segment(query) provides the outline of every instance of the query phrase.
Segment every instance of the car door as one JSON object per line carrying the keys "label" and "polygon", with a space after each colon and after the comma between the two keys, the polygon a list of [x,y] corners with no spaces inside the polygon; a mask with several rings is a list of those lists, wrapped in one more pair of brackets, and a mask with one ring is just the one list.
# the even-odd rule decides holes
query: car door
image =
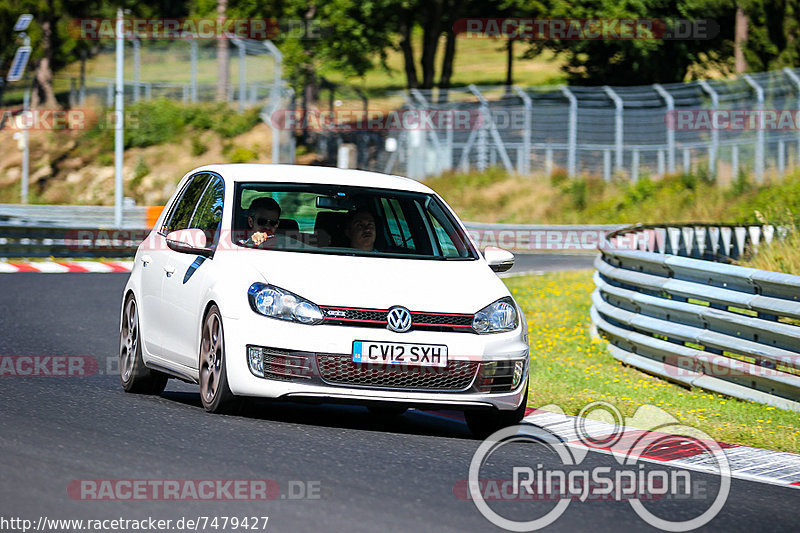
{"label": "car door", "polygon": [[[189,254],[168,250],[166,254],[165,277],[162,289],[162,300],[169,313],[164,317],[163,348],[166,358],[187,367],[196,368],[198,360],[197,347],[199,335],[197,328],[203,308],[212,259],[193,254]],[[223,180],[218,176],[209,174],[208,182],[193,211],[185,227],[203,230],[206,234],[208,246],[215,247],[218,240],[223,209],[224,189]]]}
{"label": "car door", "polygon": [[162,294],[168,248],[166,242],[166,236],[173,226],[180,224],[180,219],[187,209],[188,204],[194,205],[209,181],[207,175],[198,175],[189,179],[171,204],[166,207],[167,214],[160,228],[150,234],[137,259],[142,265],[140,299],[140,322],[142,330],[143,345],[148,355],[164,358],[163,345],[164,318],[167,314],[162,298]]}

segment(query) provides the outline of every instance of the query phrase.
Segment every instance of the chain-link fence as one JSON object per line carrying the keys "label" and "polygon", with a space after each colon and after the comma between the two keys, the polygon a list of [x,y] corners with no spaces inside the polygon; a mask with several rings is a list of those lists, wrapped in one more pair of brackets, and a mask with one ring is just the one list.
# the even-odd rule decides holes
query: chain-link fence
{"label": "chain-link fence", "polygon": [[[125,104],[162,98],[185,103],[196,103],[222,101],[241,112],[247,108],[260,107],[262,119],[271,126],[271,118],[276,110],[292,108],[293,92],[282,78],[282,56],[272,42],[243,39],[232,36],[226,40],[228,57],[228,82],[222,84],[222,94],[218,96],[218,40],[187,39],[179,40],[150,40],[128,39],[125,46],[124,91]],[[68,91],[69,106],[73,108],[91,105],[113,108],[115,93],[115,45],[113,41],[98,41],[95,52],[81,65],[73,64],[69,72],[56,76],[55,85],[62,92]],[[293,133],[273,126],[273,162],[294,163],[295,151]]]}
{"label": "chain-link fence", "polygon": [[800,68],[746,75],[734,79],[626,87],[474,87],[426,91],[413,90],[405,95],[405,104],[399,112],[416,116],[411,127],[393,129],[380,120],[361,129],[332,127],[320,133],[317,148],[322,156],[333,153],[343,144],[354,146],[356,167],[420,178],[453,169],[467,170],[499,166],[521,174],[540,173],[551,174],[559,169],[571,176],[594,174],[608,180],[615,174],[635,179],[645,174],[654,175],[684,171],[705,171],[717,179],[730,180],[743,171],[751,171],[759,181],[769,172],[781,174],[800,163]]}

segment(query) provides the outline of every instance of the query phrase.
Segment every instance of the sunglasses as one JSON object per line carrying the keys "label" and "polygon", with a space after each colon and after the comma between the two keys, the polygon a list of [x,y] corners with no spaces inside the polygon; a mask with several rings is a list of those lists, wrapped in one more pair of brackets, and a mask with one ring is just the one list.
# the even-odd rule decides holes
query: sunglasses
{"label": "sunglasses", "polygon": [[268,225],[270,226],[274,226],[278,225],[279,221],[279,219],[274,219],[258,217],[256,220],[257,225],[262,226]]}

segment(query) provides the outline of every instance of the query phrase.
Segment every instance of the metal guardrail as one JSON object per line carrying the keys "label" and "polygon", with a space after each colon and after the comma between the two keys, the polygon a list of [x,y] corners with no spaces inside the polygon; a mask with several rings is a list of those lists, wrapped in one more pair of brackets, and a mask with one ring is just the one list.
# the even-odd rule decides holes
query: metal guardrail
{"label": "metal guardrail", "polygon": [[597,287],[592,296],[591,319],[598,332],[610,342],[609,349],[614,357],[643,371],[689,386],[695,386],[742,399],[800,411],[800,276],[766,271],[726,264],[752,249],[769,242],[786,231],[772,226],[683,225],[674,227],[638,226],[612,232],[601,240],[594,278]]}
{"label": "metal guardrail", "polygon": [[[7,204],[0,204],[0,225],[7,226],[49,226],[75,228],[110,228],[115,227],[115,208],[111,206],[54,205]],[[144,206],[123,207],[123,229],[137,229],[147,227],[149,208]]]}

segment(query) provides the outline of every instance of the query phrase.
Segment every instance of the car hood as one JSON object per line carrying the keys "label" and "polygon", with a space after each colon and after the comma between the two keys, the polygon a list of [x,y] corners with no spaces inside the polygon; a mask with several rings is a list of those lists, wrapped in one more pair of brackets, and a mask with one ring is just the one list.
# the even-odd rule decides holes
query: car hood
{"label": "car hood", "polygon": [[505,286],[483,260],[448,261],[344,256],[287,252],[262,251],[246,255],[245,262],[263,276],[265,281],[295,293],[319,305],[384,309],[397,305],[420,311],[466,313],[473,313],[509,293]]}

